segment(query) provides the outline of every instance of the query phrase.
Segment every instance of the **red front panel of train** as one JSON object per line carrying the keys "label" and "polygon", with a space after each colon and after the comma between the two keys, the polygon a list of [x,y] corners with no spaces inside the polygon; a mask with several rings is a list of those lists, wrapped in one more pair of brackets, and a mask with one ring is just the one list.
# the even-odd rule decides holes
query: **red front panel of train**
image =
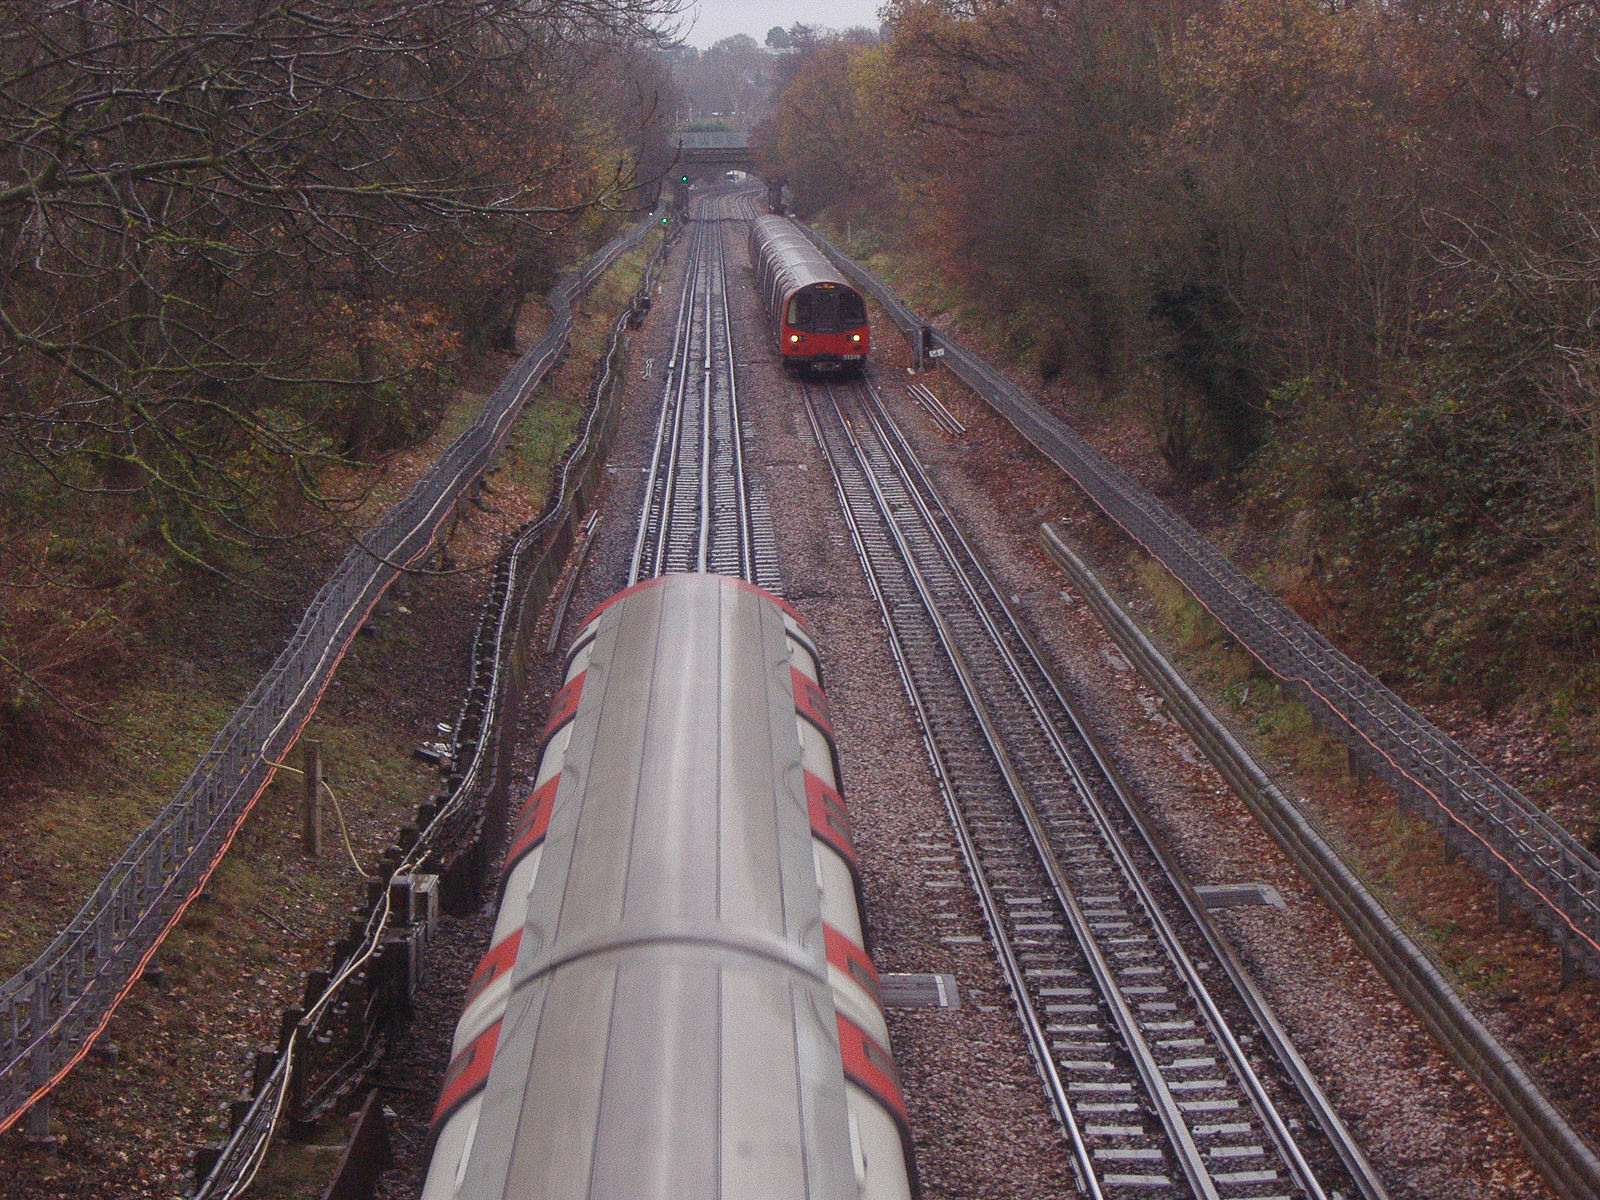
{"label": "red front panel of train", "polygon": [[820,359],[831,361],[852,362],[863,361],[869,349],[869,332],[866,326],[849,333],[819,334],[801,334],[785,325],[780,349],[786,359],[804,362]]}
{"label": "red front panel of train", "polygon": [[864,304],[859,294],[849,287],[832,283],[815,283],[797,289],[785,299],[779,327],[780,352],[786,361],[794,363],[858,363],[864,361],[870,347],[870,334]]}

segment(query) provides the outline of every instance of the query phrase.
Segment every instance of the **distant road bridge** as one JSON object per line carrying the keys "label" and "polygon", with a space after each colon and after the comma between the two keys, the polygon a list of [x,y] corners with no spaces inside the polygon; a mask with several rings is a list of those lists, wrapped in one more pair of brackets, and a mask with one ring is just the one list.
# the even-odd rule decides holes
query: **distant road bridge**
{"label": "distant road bridge", "polygon": [[702,177],[715,171],[738,170],[754,172],[754,165],[747,132],[718,132],[685,132],[677,135],[677,164],[681,172],[696,177]]}
{"label": "distant road bridge", "polygon": [[[677,203],[681,205],[686,199],[681,190],[683,183],[719,175],[732,169],[755,174],[756,166],[751,150],[748,132],[709,131],[678,133],[673,179],[674,188],[679,190]],[[782,179],[768,179],[768,204],[771,211],[782,211]]]}

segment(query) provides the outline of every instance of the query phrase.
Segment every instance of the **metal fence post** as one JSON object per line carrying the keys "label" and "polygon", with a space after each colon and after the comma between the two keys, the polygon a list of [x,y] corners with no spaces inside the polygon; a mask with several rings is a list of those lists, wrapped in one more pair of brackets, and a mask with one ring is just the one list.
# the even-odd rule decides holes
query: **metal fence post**
{"label": "metal fence post", "polygon": [[[33,992],[30,1003],[32,1014],[32,1032],[36,1040],[30,1063],[31,1081],[34,1092],[48,1086],[52,1074],[48,977],[41,973],[33,979]],[[28,1112],[26,1138],[31,1144],[53,1147],[56,1141],[50,1132],[50,1103],[47,1095],[35,1102]]]}
{"label": "metal fence post", "polygon": [[320,857],[322,850],[322,802],[321,795],[323,778],[322,745],[320,741],[313,740],[305,744],[304,759],[303,850],[310,857]]}

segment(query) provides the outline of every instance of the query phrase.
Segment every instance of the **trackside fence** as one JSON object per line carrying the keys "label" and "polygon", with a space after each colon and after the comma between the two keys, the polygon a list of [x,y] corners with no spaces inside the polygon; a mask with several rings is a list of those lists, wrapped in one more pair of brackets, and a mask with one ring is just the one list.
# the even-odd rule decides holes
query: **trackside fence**
{"label": "trackside fence", "polygon": [[173,799],[125,851],[75,917],[34,963],[0,986],[0,1133],[10,1128],[81,1061],[150,962],[164,937],[203,888],[313,711],[348,645],[397,574],[420,561],[457,504],[498,454],[530,394],[566,349],[572,305],[621,254],[640,244],[653,225],[645,221],[612,241],[549,294],[553,320],[545,336],[524,355],[486,402],[479,416],[405,496],[352,548],[310,605],[276,661],[213,741]]}
{"label": "trackside fence", "polygon": [[[194,1200],[229,1200],[249,1189],[278,1130],[300,1133],[331,1113],[350,1107],[410,1015],[410,996],[417,984],[437,904],[467,912],[476,905],[500,841],[508,805],[511,754],[526,676],[529,637],[556,586],[583,519],[603,481],[604,461],[618,423],[627,326],[639,323],[648,308],[657,273],[671,245],[671,236],[658,245],[630,306],[617,318],[582,429],[566,454],[544,510],[506,540],[477,625],[469,683],[454,733],[452,764],[442,793],[429,797],[382,858],[364,905],[353,914],[346,932],[334,946],[328,968],[308,975],[303,1001],[283,1011],[277,1046],[258,1051],[247,1095],[231,1104],[228,1139],[196,1153]],[[357,1172],[376,1171],[374,1162],[354,1162]]]}
{"label": "trackside fence", "polygon": [[1336,913],[1371,961],[1453,1057],[1502,1105],[1531,1156],[1559,1194],[1572,1200],[1600,1198],[1600,1159],[1520,1064],[1474,1015],[1419,946],[1403,931],[1289,796],[1283,792],[1119,606],[1052,524],[1041,529],[1042,546],[1091,606],[1127,657],[1271,836],[1296,865],[1325,903]]}
{"label": "trackside fence", "polygon": [[1600,862],[1528,799],[1381,684],[1281,602],[1263,590],[1184,521],[1097,452],[1067,425],[1043,410],[1010,379],[947,336],[929,328],[883,282],[814,231],[807,231],[857,284],[871,292],[909,339],[942,351],[944,363],[1067,474],[1112,521],[1163,565],[1228,633],[1346,743],[1354,761],[1379,773],[1403,799],[1439,827],[1451,852],[1464,854],[1497,885],[1502,900],[1519,904],[1561,949],[1565,969],[1581,968],[1600,977]]}

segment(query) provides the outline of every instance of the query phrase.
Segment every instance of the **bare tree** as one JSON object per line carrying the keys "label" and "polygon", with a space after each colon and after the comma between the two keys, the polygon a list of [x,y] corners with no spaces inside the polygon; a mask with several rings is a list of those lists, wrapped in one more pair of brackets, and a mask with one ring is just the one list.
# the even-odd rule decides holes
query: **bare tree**
{"label": "bare tree", "polygon": [[[438,305],[408,305],[425,283],[447,281],[453,265],[487,266],[514,236],[547,235],[594,211],[621,205],[635,182],[638,148],[589,130],[571,100],[594,53],[655,41],[680,0],[240,0],[7,0],[0,54],[0,449],[31,458],[66,488],[144,498],[169,536],[179,525],[226,536],[270,536],[260,503],[285,475],[321,504],[317,462],[364,449],[380,416],[371,405],[406,384],[407,364],[385,362],[385,327],[439,325]],[[428,335],[410,330],[412,357],[428,358]]]}

